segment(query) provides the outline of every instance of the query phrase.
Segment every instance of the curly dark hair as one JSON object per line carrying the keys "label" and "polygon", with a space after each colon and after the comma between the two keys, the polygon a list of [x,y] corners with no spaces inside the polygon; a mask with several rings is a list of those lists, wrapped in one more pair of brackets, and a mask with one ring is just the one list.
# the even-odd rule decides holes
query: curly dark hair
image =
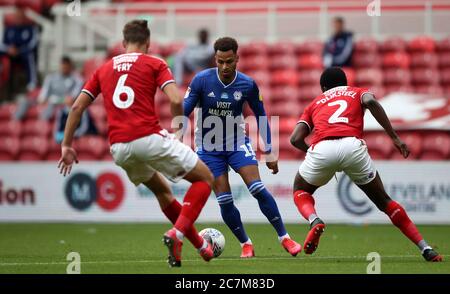
{"label": "curly dark hair", "polygon": [[234,38],[228,37],[223,37],[218,39],[217,39],[214,44],[214,48],[215,52],[219,51],[219,50],[224,52],[227,51],[231,50],[235,53],[237,53],[238,48],[238,44],[236,40]]}

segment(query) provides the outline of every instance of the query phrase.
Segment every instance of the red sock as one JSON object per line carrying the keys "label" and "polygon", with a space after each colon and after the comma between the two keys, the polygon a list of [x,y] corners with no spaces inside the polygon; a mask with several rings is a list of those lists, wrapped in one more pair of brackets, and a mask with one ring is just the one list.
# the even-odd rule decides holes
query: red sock
{"label": "red sock", "polygon": [[389,217],[394,225],[398,227],[402,232],[406,236],[415,244],[416,244],[423,239],[421,235],[413,222],[411,221],[403,207],[395,201],[390,201],[386,207],[385,212]]}
{"label": "red sock", "polygon": [[305,191],[301,190],[298,190],[294,192],[294,201],[301,215],[307,220],[309,220],[309,216],[312,214],[316,214],[315,207],[314,209],[315,201],[311,194]]}
{"label": "red sock", "polygon": [[[162,210],[165,215],[171,222],[171,223],[175,224],[180,214],[182,207],[180,203],[175,199],[174,199],[172,203],[163,210]],[[186,233],[186,237],[193,245],[196,249],[197,249],[203,246],[203,239],[198,233],[194,226],[191,226]]]}
{"label": "red sock", "polygon": [[180,214],[174,226],[174,227],[185,235],[187,235],[188,230],[194,223],[198,217],[209,196],[211,192],[211,188],[210,185],[202,181],[197,181],[199,182],[194,182],[188,190],[185,196],[183,201],[183,205],[181,209]]}

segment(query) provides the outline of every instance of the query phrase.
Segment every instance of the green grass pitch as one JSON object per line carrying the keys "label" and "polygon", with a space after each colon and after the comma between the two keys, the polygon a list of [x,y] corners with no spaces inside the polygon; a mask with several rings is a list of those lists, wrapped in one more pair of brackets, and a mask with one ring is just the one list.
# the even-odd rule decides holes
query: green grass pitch
{"label": "green grass pitch", "polygon": [[[414,245],[402,235],[398,229],[390,225],[351,226],[347,225],[328,225],[318,249],[314,255],[308,257],[303,252],[294,258],[281,248],[272,227],[268,224],[247,224],[246,228],[255,246],[256,259],[239,260],[240,246],[227,227],[222,224],[198,224],[198,229],[213,227],[222,231],[226,239],[226,248],[222,255],[208,263],[204,262],[190,244],[186,240],[183,250],[183,262],[181,268],[169,268],[166,262],[167,252],[161,241],[163,233],[169,228],[169,224],[86,224],[47,224],[1,223],[0,228],[0,273],[47,273],[64,274],[69,263],[66,259],[68,253],[74,251],[81,255],[81,273],[174,273],[178,274],[191,273],[214,273],[219,274],[260,273],[264,274],[283,273],[295,274],[320,273],[347,273],[364,274],[369,263],[366,259],[368,252],[378,252],[381,256],[381,273],[450,273],[450,226],[419,226],[420,231],[433,247],[444,256],[444,263],[431,263],[425,262]],[[293,238],[302,242],[307,232],[307,225],[291,225],[286,226]]]}

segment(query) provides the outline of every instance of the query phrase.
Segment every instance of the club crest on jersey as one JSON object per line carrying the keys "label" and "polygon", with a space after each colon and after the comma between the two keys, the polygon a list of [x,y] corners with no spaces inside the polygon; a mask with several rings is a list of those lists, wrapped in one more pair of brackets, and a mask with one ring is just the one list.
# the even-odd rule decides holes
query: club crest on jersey
{"label": "club crest on jersey", "polygon": [[228,99],[229,98],[227,93],[225,92],[224,91],[221,95],[221,99]]}
{"label": "club crest on jersey", "polygon": [[233,94],[235,100],[237,101],[241,100],[242,96],[242,92],[240,91],[235,91]]}

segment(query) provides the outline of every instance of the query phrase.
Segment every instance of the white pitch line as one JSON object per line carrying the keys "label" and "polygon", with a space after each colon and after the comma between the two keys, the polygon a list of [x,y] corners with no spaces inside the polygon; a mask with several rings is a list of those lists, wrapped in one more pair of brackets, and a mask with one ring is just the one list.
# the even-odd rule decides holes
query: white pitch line
{"label": "white pitch line", "polygon": [[[224,261],[242,261],[275,260],[312,260],[316,259],[323,260],[334,260],[347,259],[366,260],[366,256],[316,256],[306,257],[256,257],[248,259],[236,258],[219,258],[219,260]],[[81,264],[115,264],[138,263],[166,263],[166,260],[117,260],[115,261],[81,261]],[[16,262],[14,263],[0,263],[0,266],[19,266],[42,265],[66,265],[69,263],[67,262]],[[381,258],[403,258],[407,259],[412,258],[417,258],[421,255],[391,255],[389,256],[381,256]],[[198,259],[191,259],[181,260],[184,262],[204,262],[200,258]],[[450,255],[441,255],[444,257],[449,257]]]}

